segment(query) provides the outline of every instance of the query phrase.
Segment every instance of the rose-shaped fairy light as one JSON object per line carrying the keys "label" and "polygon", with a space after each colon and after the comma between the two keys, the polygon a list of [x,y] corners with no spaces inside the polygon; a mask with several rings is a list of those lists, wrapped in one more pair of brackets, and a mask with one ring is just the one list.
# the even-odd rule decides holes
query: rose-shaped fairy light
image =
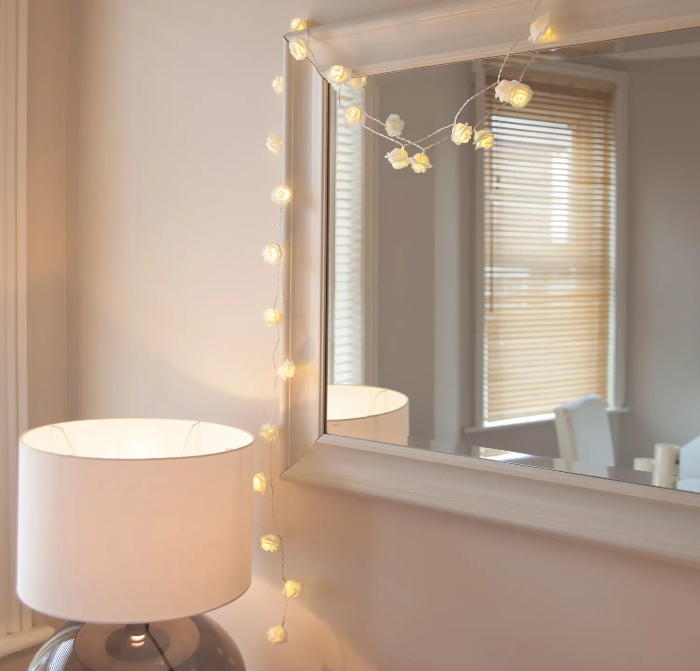
{"label": "rose-shaped fairy light", "polygon": [[427,155],[423,153],[417,153],[409,159],[412,168],[415,173],[420,174],[426,173],[428,169],[433,168]]}
{"label": "rose-shaped fairy light", "polygon": [[267,479],[263,473],[256,473],[253,478],[253,490],[256,492],[264,495],[266,493],[267,485]]}
{"label": "rose-shaped fairy light", "polygon": [[367,82],[367,76],[362,76],[360,77],[352,77],[350,80],[350,85],[353,89],[357,90],[361,90],[366,86]]}
{"label": "rose-shaped fairy light", "polygon": [[260,540],[261,548],[267,552],[274,552],[278,551],[281,545],[281,536],[274,534],[269,534],[261,537]]}
{"label": "rose-shaped fairy light", "polygon": [[354,104],[345,108],[345,120],[347,125],[352,126],[358,126],[364,124],[366,117],[366,110],[360,105]]}
{"label": "rose-shaped fairy light", "polygon": [[402,169],[408,167],[410,163],[409,157],[407,151],[401,147],[397,147],[385,155],[394,169]]}
{"label": "rose-shaped fairy light", "polygon": [[267,244],[263,249],[261,253],[262,258],[264,263],[271,266],[277,265],[282,256],[282,250],[280,246],[276,244]]}
{"label": "rose-shaped fairy light", "polygon": [[297,597],[301,594],[302,589],[301,585],[298,581],[294,580],[286,580],[284,584],[283,590],[286,598],[289,599]]}
{"label": "rose-shaped fairy light", "polygon": [[274,91],[277,95],[282,95],[284,88],[284,81],[283,76],[276,76],[272,82],[272,87]]}
{"label": "rose-shaped fairy light", "polygon": [[269,642],[274,644],[283,643],[287,642],[287,633],[285,629],[281,626],[271,627],[267,632],[267,637]]}
{"label": "rose-shaped fairy light", "polygon": [[391,137],[397,137],[401,136],[404,128],[405,122],[396,114],[390,114],[385,123],[385,129],[387,134]]}
{"label": "rose-shaped fairy light", "polygon": [[349,80],[351,76],[351,72],[346,68],[342,65],[334,65],[329,69],[327,77],[330,83],[338,85],[342,84]]}
{"label": "rose-shaped fairy light", "polygon": [[281,312],[276,309],[272,308],[268,308],[263,311],[263,320],[267,326],[276,326],[282,323],[283,318]]}
{"label": "rose-shaped fairy light", "polygon": [[284,381],[293,378],[296,372],[296,366],[291,360],[287,359],[284,363],[279,366],[277,372],[279,377]]}
{"label": "rose-shaped fairy light", "polygon": [[552,39],[552,30],[550,24],[550,13],[545,13],[536,18],[530,25],[530,36],[528,37],[528,41],[535,43],[542,41],[546,41]]}
{"label": "rose-shaped fairy light", "polygon": [[473,132],[472,126],[462,123],[458,123],[453,125],[452,129],[451,140],[457,145],[465,144],[469,142],[472,136]]}
{"label": "rose-shaped fairy light", "polygon": [[266,138],[266,145],[269,151],[276,155],[280,155],[282,153],[283,145],[283,140],[278,134],[272,133]]}
{"label": "rose-shaped fairy light", "polygon": [[301,31],[305,30],[309,28],[309,22],[301,18],[298,17],[293,19],[290,23],[290,30],[294,32]]}
{"label": "rose-shaped fairy light", "polygon": [[265,422],[260,428],[259,435],[268,442],[272,442],[278,439],[279,435],[278,427],[273,424],[269,422]]}
{"label": "rose-shaped fairy light", "polygon": [[488,149],[492,147],[494,143],[494,137],[493,133],[489,130],[484,129],[477,131],[474,136],[474,143],[475,149]]}
{"label": "rose-shaped fairy light", "polygon": [[517,80],[504,80],[499,81],[495,89],[495,96],[500,102],[507,103],[516,108],[524,108],[530,101],[533,94],[532,89],[527,85]]}
{"label": "rose-shaped fairy light", "polygon": [[285,185],[279,185],[275,187],[271,193],[271,198],[276,204],[283,205],[287,204],[291,202],[292,196],[292,192],[291,188]]}
{"label": "rose-shaped fairy light", "polygon": [[308,41],[302,37],[298,37],[290,41],[289,46],[289,50],[293,58],[298,61],[302,61],[306,59],[308,54]]}

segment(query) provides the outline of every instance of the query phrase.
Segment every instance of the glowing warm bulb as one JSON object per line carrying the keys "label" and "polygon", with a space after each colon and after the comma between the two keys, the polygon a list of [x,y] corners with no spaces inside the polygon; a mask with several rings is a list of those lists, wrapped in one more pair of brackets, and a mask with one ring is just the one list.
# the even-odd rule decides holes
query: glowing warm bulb
{"label": "glowing warm bulb", "polygon": [[309,28],[309,22],[301,18],[298,17],[293,19],[290,23],[290,31],[300,31],[305,30]]}
{"label": "glowing warm bulb", "polygon": [[531,88],[527,85],[520,82],[515,86],[514,86],[511,92],[509,102],[513,107],[522,108],[526,106],[532,98],[533,92]]}
{"label": "glowing warm bulb", "polygon": [[402,147],[397,147],[386,154],[385,157],[390,163],[394,169],[402,169],[408,167],[410,164],[410,160],[407,151]]}
{"label": "glowing warm bulb", "polygon": [[270,308],[263,310],[263,320],[268,327],[276,326],[282,323],[283,318],[281,312],[273,308]]}
{"label": "glowing warm bulb", "polygon": [[287,633],[285,629],[281,626],[271,627],[267,632],[267,637],[269,642],[274,644],[283,643],[287,641]]}
{"label": "glowing warm bulb", "polygon": [[367,76],[362,76],[360,77],[353,77],[350,81],[350,85],[353,89],[357,90],[361,90],[366,86],[367,82]]}
{"label": "glowing warm bulb", "polygon": [[294,598],[300,595],[302,590],[301,584],[295,580],[286,580],[284,584],[283,590],[286,598],[289,599]]}
{"label": "glowing warm bulb", "polygon": [[274,91],[277,95],[282,95],[284,88],[284,79],[281,75],[275,77],[272,82],[272,87]]}
{"label": "glowing warm bulb", "polygon": [[457,145],[465,144],[468,143],[472,136],[473,132],[472,126],[462,123],[458,123],[453,126],[451,137],[452,141]]}
{"label": "glowing warm bulb", "polygon": [[545,13],[536,18],[530,25],[530,36],[528,37],[528,41],[535,43],[543,41],[547,41],[551,40],[553,36],[550,24],[550,13]]}
{"label": "glowing warm bulb", "polygon": [[262,425],[260,430],[259,435],[267,441],[272,442],[278,439],[279,435],[279,431],[277,427],[271,423],[267,422]]}
{"label": "glowing warm bulb", "polygon": [[357,104],[349,105],[345,110],[345,120],[347,125],[352,126],[358,126],[363,124],[366,118],[366,112],[362,106]]}
{"label": "glowing warm bulb", "polygon": [[475,149],[488,149],[492,147],[494,143],[495,139],[493,133],[489,130],[480,130],[475,133],[474,138],[474,143]]}
{"label": "glowing warm bulb", "polygon": [[140,634],[142,635],[132,635],[130,636],[130,640],[132,643],[143,642],[145,638],[145,634]]}
{"label": "glowing warm bulb", "polygon": [[256,473],[253,478],[253,490],[256,492],[264,495],[266,493],[267,485],[267,481],[265,475],[262,473]]}
{"label": "glowing warm bulb", "polygon": [[264,551],[269,552],[275,552],[279,550],[281,543],[281,539],[279,535],[274,534],[270,534],[261,537],[260,540],[261,547]]}
{"label": "glowing warm bulb", "polygon": [[346,68],[342,65],[333,65],[328,72],[328,80],[333,84],[342,84],[346,82],[351,76],[351,72]]}
{"label": "glowing warm bulb", "polygon": [[291,360],[287,359],[284,363],[279,366],[277,372],[279,377],[284,381],[293,378],[296,372],[296,366]]}
{"label": "glowing warm bulb", "polygon": [[264,263],[272,266],[277,265],[282,256],[282,250],[279,245],[275,244],[269,244],[264,247],[261,253]]}
{"label": "glowing warm bulb", "polygon": [[269,151],[275,155],[279,155],[282,153],[283,145],[283,140],[278,134],[272,133],[266,138],[266,145]]}
{"label": "glowing warm bulb", "polygon": [[422,153],[417,153],[409,159],[412,168],[415,173],[420,174],[426,173],[428,169],[432,168],[429,158],[426,154]]}
{"label": "glowing warm bulb", "polygon": [[271,195],[273,202],[280,205],[284,205],[291,202],[292,196],[292,192],[291,188],[285,185],[279,185],[272,190]]}
{"label": "glowing warm bulb", "polygon": [[298,61],[302,61],[307,58],[308,50],[308,43],[306,39],[301,37],[299,37],[290,41],[289,45],[289,49],[290,53],[294,59]]}

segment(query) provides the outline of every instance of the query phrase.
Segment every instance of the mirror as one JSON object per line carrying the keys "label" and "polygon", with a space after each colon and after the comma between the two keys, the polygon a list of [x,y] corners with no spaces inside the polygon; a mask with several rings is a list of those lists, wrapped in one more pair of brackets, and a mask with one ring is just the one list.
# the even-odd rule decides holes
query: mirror
{"label": "mirror", "polygon": [[398,145],[345,122],[344,106],[360,103],[376,120],[399,114],[410,137],[421,137],[450,122],[464,100],[496,82],[502,58],[476,61],[370,76],[364,89],[340,86],[338,106],[331,105],[329,283],[327,433],[691,491],[700,491],[700,362],[698,350],[700,323],[700,130],[695,120],[700,106],[700,30],[693,29],[553,50],[509,58],[501,79],[523,79],[535,93],[525,109],[502,106],[490,91],[471,102],[459,119],[494,133],[493,148],[475,150],[473,142],[457,147],[445,132],[427,153],[433,166],[423,174],[393,167],[384,156]]}

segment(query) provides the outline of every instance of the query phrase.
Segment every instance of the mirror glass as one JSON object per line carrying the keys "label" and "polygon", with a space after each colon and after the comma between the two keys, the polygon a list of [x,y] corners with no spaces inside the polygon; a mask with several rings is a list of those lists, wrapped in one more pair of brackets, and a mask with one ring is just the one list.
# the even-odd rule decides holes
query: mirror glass
{"label": "mirror glass", "polygon": [[[500,79],[521,80],[535,92],[525,108],[502,103],[493,93],[503,58],[452,64],[367,77],[364,88],[344,85],[332,90],[330,160],[329,283],[327,433],[692,491],[700,491],[700,192],[700,30],[685,30],[509,57]],[[404,144],[346,123],[347,107],[360,104],[376,129],[394,113],[405,123],[402,137],[421,138],[452,122],[463,101],[490,86],[464,108],[457,121],[493,133],[493,147],[475,149],[474,139],[458,146],[446,130],[421,143],[432,166],[423,173],[394,167],[386,155]],[[409,157],[421,151],[408,144]]]}

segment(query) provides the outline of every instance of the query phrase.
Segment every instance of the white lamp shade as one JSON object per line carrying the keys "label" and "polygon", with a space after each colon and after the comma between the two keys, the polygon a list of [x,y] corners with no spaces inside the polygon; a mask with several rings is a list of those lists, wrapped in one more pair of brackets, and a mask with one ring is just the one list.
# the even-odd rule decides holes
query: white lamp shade
{"label": "white lamp shade", "polygon": [[206,612],[238,598],[250,585],[252,549],[252,436],[240,430],[216,424],[164,419],[107,419],[64,423],[30,430],[20,437],[18,520],[18,594],[22,601],[36,610],[62,619],[101,623],[143,623],[168,620]]}
{"label": "white lamp shade", "polygon": [[407,445],[409,433],[409,400],[407,396],[397,391],[378,387],[358,385],[328,385],[327,396],[327,431],[332,434],[392,444]]}

